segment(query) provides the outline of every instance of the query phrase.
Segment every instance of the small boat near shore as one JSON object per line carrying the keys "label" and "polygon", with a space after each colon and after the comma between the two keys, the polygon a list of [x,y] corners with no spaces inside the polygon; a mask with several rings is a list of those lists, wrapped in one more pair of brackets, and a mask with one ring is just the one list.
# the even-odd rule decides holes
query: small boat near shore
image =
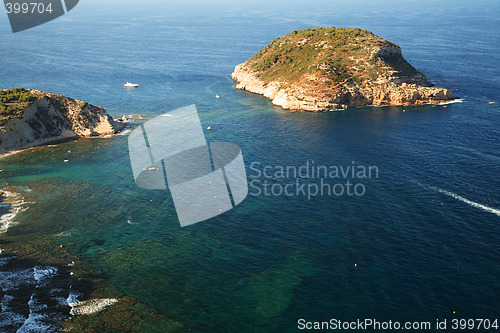
{"label": "small boat near shore", "polygon": [[128,82],[127,81],[124,85],[124,87],[129,88],[135,88],[139,86],[139,84],[132,83]]}

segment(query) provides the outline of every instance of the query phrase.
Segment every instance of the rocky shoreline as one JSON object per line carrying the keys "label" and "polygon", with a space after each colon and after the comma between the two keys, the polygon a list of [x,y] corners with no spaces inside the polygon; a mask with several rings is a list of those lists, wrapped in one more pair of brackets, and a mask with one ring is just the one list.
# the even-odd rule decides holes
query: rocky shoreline
{"label": "rocky shoreline", "polygon": [[21,191],[17,188],[9,187],[9,188],[0,190],[0,234],[7,232],[10,226],[14,224],[13,220],[17,214],[29,208],[26,206],[27,202],[25,200]]}
{"label": "rocky shoreline", "polygon": [[272,101],[273,104],[292,111],[323,111],[342,110],[355,107],[376,106],[407,106],[429,104],[438,104],[451,101],[455,99],[450,90],[444,88],[424,87],[413,84],[409,84],[403,83],[399,85],[393,82],[389,82],[372,87],[367,87],[362,89],[356,88],[346,88],[341,93],[336,96],[330,97],[308,92],[298,87],[284,90],[280,88],[284,83],[278,81],[270,83],[266,83],[261,80],[246,67],[244,63],[237,66],[232,74],[232,78],[236,83],[236,88],[242,90],[262,95]]}
{"label": "rocky shoreline", "polygon": [[107,113],[105,108],[63,96],[31,89],[25,90],[34,98],[27,106],[23,105],[15,115],[8,117],[0,128],[0,155],[3,155],[33,147],[83,137],[96,137],[117,134],[126,127],[126,123],[113,120]]}

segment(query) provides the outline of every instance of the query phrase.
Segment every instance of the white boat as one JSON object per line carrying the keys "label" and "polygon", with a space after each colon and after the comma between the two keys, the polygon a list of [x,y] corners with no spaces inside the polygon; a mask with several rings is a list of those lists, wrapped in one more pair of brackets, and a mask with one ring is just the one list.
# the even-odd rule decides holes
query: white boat
{"label": "white boat", "polygon": [[124,84],[124,87],[130,88],[134,88],[139,86],[139,84],[137,84],[126,82],[128,83]]}
{"label": "white boat", "polygon": [[221,97],[218,95],[216,95],[216,98],[219,99]]}

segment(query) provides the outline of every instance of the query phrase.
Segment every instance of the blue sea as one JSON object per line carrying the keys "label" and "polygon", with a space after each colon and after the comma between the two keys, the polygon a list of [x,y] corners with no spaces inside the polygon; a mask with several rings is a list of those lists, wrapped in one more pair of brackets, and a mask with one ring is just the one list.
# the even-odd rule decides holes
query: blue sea
{"label": "blue sea", "polygon": [[[24,32],[12,34],[6,14],[0,15],[2,46],[0,53],[0,88],[24,87],[57,93],[105,107],[113,117],[139,113],[147,119],[187,105],[196,104],[208,141],[229,141],[241,147],[249,180],[267,180],[274,188],[298,182],[311,189],[322,181],[317,177],[280,177],[274,173],[265,179],[256,170],[312,165],[329,167],[376,167],[377,174],[364,178],[351,175],[324,180],[329,184],[359,184],[360,195],[261,194],[253,187],[245,201],[224,215],[181,229],[169,191],[151,191],[136,187],[130,164],[126,135],[97,139],[84,139],[29,150],[0,159],[0,185],[10,191],[21,191],[26,209],[15,216],[16,224],[0,237],[0,305],[0,332],[57,332],[62,322],[77,331],[102,332],[299,332],[300,320],[305,323],[372,319],[381,322],[431,322],[431,332],[452,331],[453,320],[476,319],[500,320],[500,57],[500,3],[496,1],[424,1],[358,1],[256,2],[230,1],[203,2],[157,1],[81,1],[71,12],[56,20]],[[461,101],[453,104],[410,107],[370,107],[323,113],[291,112],[275,106],[264,97],[237,90],[231,79],[232,70],[277,37],[294,30],[319,26],[356,27],[368,30],[401,46],[405,58],[439,87],[449,88]],[[117,302],[89,315],[71,315],[69,303],[111,298]],[[128,81],[141,84],[137,89],[124,89],[123,84]],[[436,322],[447,319],[447,329],[436,329]],[[470,332],[486,331],[485,327],[464,327]],[[366,332],[382,332],[390,329],[367,327]]]}

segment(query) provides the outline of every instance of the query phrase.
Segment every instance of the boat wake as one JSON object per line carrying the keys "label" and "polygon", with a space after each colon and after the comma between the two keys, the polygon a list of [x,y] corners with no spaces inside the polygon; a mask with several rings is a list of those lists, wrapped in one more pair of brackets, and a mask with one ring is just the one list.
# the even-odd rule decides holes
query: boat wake
{"label": "boat wake", "polygon": [[455,99],[453,100],[439,103],[436,105],[445,105],[457,103],[461,103],[465,101],[462,99]]}
{"label": "boat wake", "polygon": [[433,190],[446,195],[453,198],[465,203],[471,206],[496,215],[500,217],[500,209],[493,208],[473,201],[459,195],[452,192],[441,189],[437,187],[431,186],[430,188]]}
{"label": "boat wake", "polygon": [[134,129],[130,126],[126,126],[121,132],[116,135],[125,136],[130,134],[130,132]]}

